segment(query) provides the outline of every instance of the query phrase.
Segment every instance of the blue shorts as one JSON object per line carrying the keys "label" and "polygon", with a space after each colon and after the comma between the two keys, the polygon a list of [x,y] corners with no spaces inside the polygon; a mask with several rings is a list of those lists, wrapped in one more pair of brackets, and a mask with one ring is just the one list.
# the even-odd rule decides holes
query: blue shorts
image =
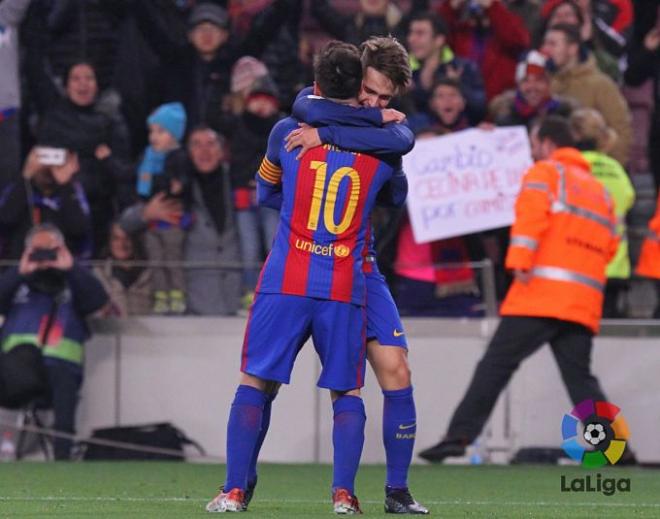
{"label": "blue shorts", "polygon": [[260,378],[288,384],[296,357],[305,342],[311,337],[322,364],[322,369],[317,385],[323,388],[342,391],[363,387],[366,364],[365,308],[354,304],[293,295],[258,293],[251,308],[246,329],[242,354],[241,371]]}
{"label": "blue shorts", "polygon": [[367,340],[376,339],[382,346],[398,346],[407,349],[407,343],[398,310],[384,277],[379,273],[365,273],[367,293]]}

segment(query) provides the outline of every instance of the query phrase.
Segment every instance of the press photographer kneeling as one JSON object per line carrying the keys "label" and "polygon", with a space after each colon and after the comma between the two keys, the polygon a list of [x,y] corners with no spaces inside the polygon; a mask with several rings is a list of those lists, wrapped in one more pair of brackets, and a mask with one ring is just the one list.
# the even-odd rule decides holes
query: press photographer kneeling
{"label": "press photographer kneeling", "polygon": [[[85,318],[108,304],[108,297],[99,281],[86,268],[76,265],[59,229],[51,224],[41,224],[32,228],[27,235],[19,266],[7,270],[0,275],[0,313],[5,317],[0,336],[2,348],[0,359],[0,406],[19,407],[37,398],[49,403],[54,411],[54,426],[55,431],[73,434],[75,430],[75,415],[83,374],[83,345],[90,335]],[[57,437],[54,441],[54,455],[56,460],[65,460],[70,458],[72,444],[70,440]]]}

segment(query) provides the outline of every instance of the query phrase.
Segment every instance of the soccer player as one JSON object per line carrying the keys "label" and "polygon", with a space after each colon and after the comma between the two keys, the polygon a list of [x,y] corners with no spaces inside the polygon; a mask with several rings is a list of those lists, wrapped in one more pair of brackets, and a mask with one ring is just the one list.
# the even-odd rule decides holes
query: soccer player
{"label": "soccer player", "polygon": [[[361,512],[354,492],[354,482],[364,441],[365,412],[360,395],[366,361],[364,308],[366,289],[362,265],[369,215],[380,189],[395,173],[396,165],[371,156],[327,146],[310,150],[301,161],[284,147],[284,137],[299,124],[295,119],[287,118],[277,123],[269,138],[268,149],[257,176],[259,200],[281,195],[280,223],[272,250],[263,268],[246,329],[241,362],[241,384],[238,388],[230,412],[227,437],[227,477],[223,489],[206,507],[211,512],[243,511],[251,463],[260,440],[265,407],[271,398],[267,390],[270,384],[288,383],[295,358],[302,346],[311,335],[322,364],[318,386],[331,390],[334,414],[333,436],[334,454],[333,504],[335,513],[348,514]],[[315,88],[317,94],[339,103],[357,106],[362,74],[359,51],[353,45],[332,41],[321,53],[315,65]]]}
{"label": "soccer player", "polygon": [[[287,138],[287,149],[301,148],[298,156],[304,156],[307,151],[323,143],[332,144],[385,157],[407,153],[413,147],[414,135],[405,125],[389,124],[382,128],[374,128],[388,122],[394,123],[403,119],[397,111],[386,109],[393,97],[404,91],[411,77],[408,55],[404,47],[392,37],[374,37],[362,44],[363,81],[358,100],[364,108],[357,110],[310,95],[310,88],[299,95],[293,109],[294,116],[318,128],[303,128],[293,131]],[[413,451],[416,428],[416,417],[410,370],[407,359],[407,343],[399,314],[385,280],[377,267],[373,233],[370,233],[363,263],[367,289],[367,346],[368,358],[384,394],[383,425],[383,437],[387,463],[385,511],[389,513],[414,514],[428,514],[428,510],[414,500],[408,488],[407,479]],[[386,196],[380,196],[379,201],[387,205],[393,191],[398,198],[407,185],[396,178],[385,186]],[[256,470],[252,470],[251,493],[256,483]]]}

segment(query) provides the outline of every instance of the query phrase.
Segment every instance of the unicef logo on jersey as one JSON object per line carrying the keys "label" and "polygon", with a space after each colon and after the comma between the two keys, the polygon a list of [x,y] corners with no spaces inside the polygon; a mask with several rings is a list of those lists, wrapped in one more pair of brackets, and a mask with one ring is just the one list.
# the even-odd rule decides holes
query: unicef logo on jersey
{"label": "unicef logo on jersey", "polygon": [[297,249],[314,254],[329,257],[335,256],[341,258],[349,256],[351,251],[349,247],[343,244],[335,244],[333,243],[326,245],[319,244],[315,242],[300,239],[296,239],[295,246]]}
{"label": "unicef logo on jersey", "polygon": [[[585,468],[596,469],[609,465],[615,465],[623,456],[630,433],[627,423],[619,407],[609,402],[589,400],[584,400],[573,408],[571,412],[564,415],[562,421],[562,449],[572,459],[579,462]],[[561,477],[561,492],[601,492],[606,495],[611,495],[617,491],[630,492],[630,479],[603,478],[599,472],[595,478],[588,476],[567,481],[565,476]]]}

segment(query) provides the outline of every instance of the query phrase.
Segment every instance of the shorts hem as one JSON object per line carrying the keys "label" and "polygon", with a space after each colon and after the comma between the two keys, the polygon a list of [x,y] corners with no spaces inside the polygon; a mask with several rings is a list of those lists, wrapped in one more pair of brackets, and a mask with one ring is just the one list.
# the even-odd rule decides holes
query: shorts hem
{"label": "shorts hem", "polygon": [[407,350],[409,348],[408,347],[407,343],[401,343],[385,342],[381,340],[378,336],[368,336],[367,339],[367,343],[370,341],[374,340],[378,341],[379,345],[385,347],[399,347]]}
{"label": "shorts hem", "polygon": [[360,385],[354,385],[351,387],[344,388],[340,387],[330,387],[330,386],[320,381],[316,384],[318,388],[331,390],[332,391],[345,392],[350,391],[356,389],[361,389],[363,388],[365,384],[363,383]]}
{"label": "shorts hem", "polygon": [[257,370],[251,370],[246,368],[240,370],[242,373],[259,378],[266,381],[272,381],[280,383],[290,385],[290,377],[286,377],[272,374],[264,372],[260,372]]}

